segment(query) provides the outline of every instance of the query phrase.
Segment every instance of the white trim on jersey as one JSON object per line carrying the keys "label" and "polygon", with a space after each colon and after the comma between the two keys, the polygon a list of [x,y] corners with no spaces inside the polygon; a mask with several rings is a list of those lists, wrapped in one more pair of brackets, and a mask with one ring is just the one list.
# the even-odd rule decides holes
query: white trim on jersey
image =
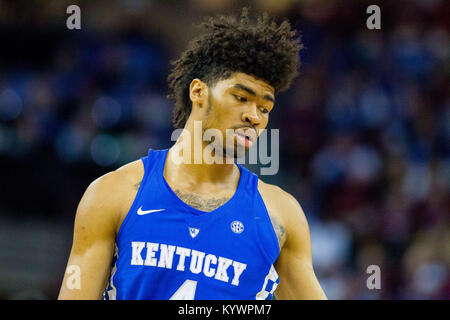
{"label": "white trim on jersey", "polygon": [[[273,265],[272,264],[269,272],[265,278],[264,283],[260,292],[258,292],[256,296],[256,300],[266,300],[270,293],[272,296],[275,290],[278,285],[278,281],[279,277]],[[269,291],[266,290],[269,280],[274,283],[273,284],[271,290]]]}
{"label": "white trim on jersey", "polygon": [[116,271],[117,270],[118,252],[118,248],[116,243],[115,245],[115,249],[114,258],[116,259],[113,267],[111,271],[110,282],[111,289],[106,291],[106,293],[108,296],[109,300],[116,300],[116,288],[113,283],[113,279]]}

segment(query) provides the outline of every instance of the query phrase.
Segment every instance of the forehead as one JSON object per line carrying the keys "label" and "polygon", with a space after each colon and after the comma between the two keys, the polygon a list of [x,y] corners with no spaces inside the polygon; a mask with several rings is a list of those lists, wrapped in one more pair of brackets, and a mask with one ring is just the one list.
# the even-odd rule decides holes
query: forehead
{"label": "forehead", "polygon": [[275,90],[273,87],[263,80],[256,78],[251,75],[240,72],[237,72],[232,74],[229,78],[220,81],[215,85],[225,90],[233,87],[237,84],[243,85],[257,92],[264,93],[269,93],[274,94]]}

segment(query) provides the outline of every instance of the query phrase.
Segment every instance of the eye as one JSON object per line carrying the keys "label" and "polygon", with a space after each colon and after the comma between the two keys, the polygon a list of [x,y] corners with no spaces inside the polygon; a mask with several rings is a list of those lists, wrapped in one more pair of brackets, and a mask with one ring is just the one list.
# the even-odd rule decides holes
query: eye
{"label": "eye", "polygon": [[240,102],[247,102],[247,98],[239,96],[240,95],[234,95],[233,93],[233,95],[237,101],[238,100]]}
{"label": "eye", "polygon": [[260,108],[260,109],[263,114],[267,114],[269,111],[269,110],[263,107]]}

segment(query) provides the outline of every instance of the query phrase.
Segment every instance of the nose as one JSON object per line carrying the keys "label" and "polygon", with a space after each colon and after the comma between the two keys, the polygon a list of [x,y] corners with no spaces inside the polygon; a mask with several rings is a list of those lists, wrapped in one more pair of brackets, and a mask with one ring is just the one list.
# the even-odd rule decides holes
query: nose
{"label": "nose", "polygon": [[251,105],[242,115],[242,121],[249,123],[253,126],[255,126],[259,125],[261,121],[260,117],[259,117],[256,109],[256,105]]}

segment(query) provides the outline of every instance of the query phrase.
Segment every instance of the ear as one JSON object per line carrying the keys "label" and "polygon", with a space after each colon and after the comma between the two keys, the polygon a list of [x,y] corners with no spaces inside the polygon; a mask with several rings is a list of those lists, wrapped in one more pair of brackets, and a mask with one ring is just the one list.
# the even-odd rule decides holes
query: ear
{"label": "ear", "polygon": [[197,104],[201,109],[206,102],[207,101],[208,87],[205,83],[200,80],[201,79],[195,78],[191,83],[189,88],[190,98],[191,102],[192,100],[192,105]]}

